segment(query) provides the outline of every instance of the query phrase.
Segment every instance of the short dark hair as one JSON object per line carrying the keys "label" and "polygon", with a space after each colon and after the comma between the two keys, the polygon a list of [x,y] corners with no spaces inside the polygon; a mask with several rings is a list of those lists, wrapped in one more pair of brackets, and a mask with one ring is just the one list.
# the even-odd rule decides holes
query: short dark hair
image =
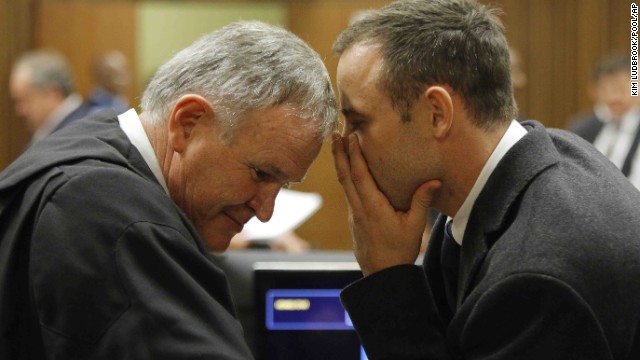
{"label": "short dark hair", "polygon": [[602,57],[592,70],[591,79],[594,83],[599,81],[602,77],[623,71],[630,72],[630,68],[631,64],[630,60],[630,56],[619,53],[614,53]]}
{"label": "short dark hair", "polygon": [[517,112],[511,83],[509,51],[502,24],[498,17],[499,11],[471,0],[400,0],[381,9],[367,13],[362,19],[352,24],[340,34],[333,47],[334,53],[341,54],[355,43],[366,42],[379,44],[384,62],[378,81],[380,88],[390,96],[395,108],[401,111],[405,120],[409,120],[409,109],[427,86],[435,84],[447,84],[461,95],[466,106],[474,116],[474,125],[484,128],[490,128],[497,123],[512,119]]}

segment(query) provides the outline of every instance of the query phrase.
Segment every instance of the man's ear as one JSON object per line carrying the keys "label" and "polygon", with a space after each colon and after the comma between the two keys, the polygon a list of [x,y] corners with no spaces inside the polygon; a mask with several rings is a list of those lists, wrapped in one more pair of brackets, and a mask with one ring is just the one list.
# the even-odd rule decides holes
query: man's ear
{"label": "man's ear", "polygon": [[169,142],[175,152],[182,153],[193,136],[193,131],[196,126],[200,126],[207,125],[206,122],[211,120],[214,114],[211,103],[199,95],[189,94],[181,97],[174,106],[168,122],[168,136]]}
{"label": "man's ear", "polygon": [[432,126],[433,132],[435,137],[441,139],[447,135],[452,125],[453,117],[453,101],[450,94],[447,89],[441,86],[432,86],[427,88],[423,94],[424,99],[426,100],[432,111],[432,115],[430,121],[430,126]]}

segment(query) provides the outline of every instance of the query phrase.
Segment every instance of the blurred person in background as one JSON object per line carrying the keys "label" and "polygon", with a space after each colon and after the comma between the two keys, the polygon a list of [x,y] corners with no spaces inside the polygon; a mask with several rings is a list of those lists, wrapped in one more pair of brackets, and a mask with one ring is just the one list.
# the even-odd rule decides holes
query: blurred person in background
{"label": "blurred person in background", "polygon": [[594,104],[592,112],[574,117],[569,122],[569,129],[591,143],[620,169],[636,188],[640,188],[640,156],[637,156],[640,139],[640,109],[638,97],[632,97],[630,91],[630,57],[619,54],[613,54],[603,58],[593,69],[589,90],[589,94]]}
{"label": "blurred person in background", "polygon": [[51,50],[38,50],[24,53],[13,65],[10,77],[10,95],[15,105],[15,113],[25,121],[28,130],[32,135],[30,145],[43,139],[50,134],[91,113],[96,110],[90,105],[84,102],[81,96],[75,92],[74,81],[71,70],[65,58],[58,52]]}
{"label": "blurred person in background", "polygon": [[126,94],[131,82],[130,66],[126,56],[121,52],[117,50],[112,50],[103,54],[96,59],[93,65],[93,77],[94,87],[91,93],[88,101],[93,107],[113,108],[119,115],[129,109],[129,103]]}

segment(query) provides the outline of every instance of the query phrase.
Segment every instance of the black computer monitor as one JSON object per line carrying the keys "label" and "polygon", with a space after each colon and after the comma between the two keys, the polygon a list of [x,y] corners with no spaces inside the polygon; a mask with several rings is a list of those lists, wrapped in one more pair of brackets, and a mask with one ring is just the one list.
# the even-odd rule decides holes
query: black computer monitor
{"label": "black computer monitor", "polygon": [[256,351],[258,360],[289,360],[294,359],[317,360],[362,360],[367,358],[347,314],[339,301],[339,293],[345,286],[362,277],[361,271],[355,262],[256,262],[254,266],[254,283],[256,328]]}

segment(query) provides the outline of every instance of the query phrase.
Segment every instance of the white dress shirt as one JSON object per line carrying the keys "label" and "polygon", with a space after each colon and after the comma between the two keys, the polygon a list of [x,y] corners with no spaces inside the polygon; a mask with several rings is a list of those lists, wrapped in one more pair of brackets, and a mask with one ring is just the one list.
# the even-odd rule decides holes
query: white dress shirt
{"label": "white dress shirt", "polygon": [[[523,137],[527,134],[526,129],[515,120],[512,120],[511,124],[488,159],[480,173],[470,192],[457,213],[453,219],[452,232],[455,241],[460,245],[462,244],[463,236],[467,226],[471,210],[477,199],[480,193],[485,186],[488,179],[495,169],[500,161],[511,148]],[[451,221],[450,217],[447,221]]]}
{"label": "white dress shirt", "polygon": [[120,126],[131,142],[138,150],[156,178],[168,195],[169,193],[168,188],[153,148],[145,131],[138,115],[135,109],[131,109],[126,112],[118,116],[118,119]]}

